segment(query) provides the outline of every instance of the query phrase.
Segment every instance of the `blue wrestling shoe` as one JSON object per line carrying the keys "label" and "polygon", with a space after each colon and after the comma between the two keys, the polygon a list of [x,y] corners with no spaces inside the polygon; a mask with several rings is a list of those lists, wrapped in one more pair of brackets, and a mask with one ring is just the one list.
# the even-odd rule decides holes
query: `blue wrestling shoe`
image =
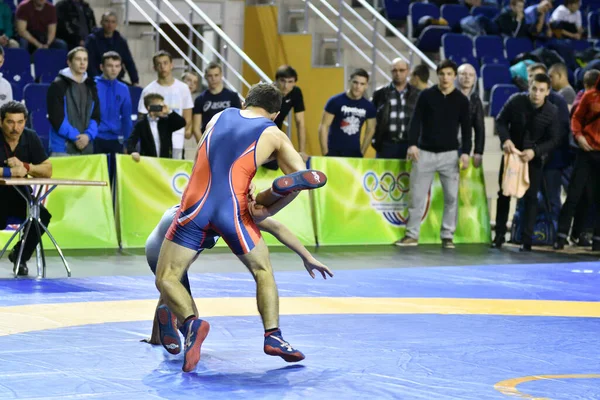
{"label": "blue wrestling shoe", "polygon": [[272,185],[273,192],[281,196],[285,196],[292,192],[310,189],[316,189],[325,185],[327,181],[326,175],[322,172],[314,170],[303,170],[287,175],[275,179]]}
{"label": "blue wrestling shoe", "polygon": [[195,369],[201,357],[201,346],[208,334],[211,326],[206,321],[196,318],[188,321],[184,326],[185,338],[184,363],[183,368],[183,372],[189,372]]}
{"label": "blue wrestling shoe", "polygon": [[162,346],[171,354],[179,354],[181,350],[181,340],[177,328],[177,318],[169,309],[166,305],[161,305],[156,311],[159,329],[159,335]]}
{"label": "blue wrestling shoe", "polygon": [[269,355],[282,357],[287,362],[297,362],[302,361],[305,357],[303,353],[295,349],[287,342],[282,337],[282,333],[280,329],[276,330],[276,331],[265,334],[264,345],[264,352]]}

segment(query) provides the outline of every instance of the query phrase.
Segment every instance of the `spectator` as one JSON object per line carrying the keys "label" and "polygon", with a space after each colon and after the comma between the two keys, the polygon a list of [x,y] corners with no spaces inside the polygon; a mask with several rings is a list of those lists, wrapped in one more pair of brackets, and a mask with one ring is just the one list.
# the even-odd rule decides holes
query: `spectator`
{"label": "spectator", "polygon": [[0,46],[3,47],[18,48],[20,43],[13,39],[14,34],[13,23],[13,13],[11,9],[5,1],[0,4]]}
{"label": "spectator", "polygon": [[460,3],[464,5],[470,11],[475,7],[480,7],[482,4],[482,0],[460,0]]}
{"label": "spectator", "polygon": [[241,108],[241,102],[238,94],[224,87],[222,69],[218,63],[210,62],[205,70],[205,78],[208,84],[208,88],[197,97],[194,103],[193,116],[193,126],[192,131],[198,142],[204,132],[206,126],[213,116],[230,107]]}
{"label": "spectator", "polygon": [[[3,177],[23,177],[30,176],[36,178],[50,178],[52,174],[52,165],[36,132],[25,128],[28,113],[26,107],[21,103],[12,101],[0,107],[0,116],[1,124],[0,147],[5,150],[0,152],[0,161]],[[15,187],[1,186],[0,191],[0,197],[2,201],[2,207],[0,207],[0,229],[5,229],[9,216],[25,220],[27,216],[27,205],[26,201],[17,190],[32,190],[28,187]],[[12,263],[16,263],[19,251],[22,246],[22,256],[17,275],[24,276],[28,275],[27,263],[41,240],[33,226],[27,237],[25,243],[19,241],[12,250],[8,257]],[[39,215],[40,222],[48,227],[51,216],[47,209],[41,204]]]}
{"label": "spectator", "polygon": [[564,248],[573,216],[586,189],[589,185],[593,198],[593,202],[596,206],[595,226],[592,247],[592,251],[600,251],[600,176],[598,172],[600,168],[600,111],[600,78],[593,89],[586,91],[573,115],[572,122],[573,134],[579,147],[576,162],[565,202],[561,209],[558,227],[558,238],[554,248],[559,249]]}
{"label": "spectator", "polygon": [[20,47],[27,50],[32,53],[39,48],[67,49],[67,44],[62,40],[56,38],[57,24],[57,15],[55,6],[46,0],[26,0],[18,5],[16,12],[16,22],[17,32],[20,37]]}
{"label": "spectator", "polygon": [[457,81],[459,90],[470,100],[470,107],[471,125],[475,133],[473,162],[475,169],[481,165],[485,142],[485,130],[483,104],[477,92],[476,87],[477,76],[474,67],[470,64],[462,64],[458,69],[458,77]]}
{"label": "spectator", "polygon": [[93,30],[96,26],[96,20],[93,10],[87,2],[83,0],[61,0],[56,3],[56,9],[58,21],[57,30],[57,36],[67,43],[69,50],[79,46],[85,46],[85,41],[87,37]]}
{"label": "spectator", "polygon": [[524,13],[525,15],[525,23],[530,26],[530,35],[534,38],[548,38],[552,37],[552,32],[550,28],[550,11],[552,8],[552,2],[549,0],[542,0],[540,3],[532,5],[526,8]]}
{"label": "spectator", "polygon": [[[170,110],[162,95],[155,93],[148,93],[143,98],[145,108],[149,111],[146,116],[137,122],[127,143],[127,151],[137,163],[140,159],[140,155],[152,157],[172,158],[172,140],[174,133],[185,127],[186,123],[185,119],[177,113]],[[140,152],[135,151],[139,141],[140,143]]]}
{"label": "spectator", "polygon": [[[13,100],[12,86],[6,79],[2,77],[2,73],[0,71],[0,106],[1,106]],[[0,70],[3,65],[5,60],[5,54],[4,49],[0,46]]]}
{"label": "spectator", "polygon": [[421,64],[416,66],[415,66],[412,72],[409,82],[412,86],[421,91],[429,87],[429,67],[425,64]]}
{"label": "spectator", "polygon": [[576,92],[570,84],[568,78],[568,71],[566,65],[561,63],[559,63],[551,66],[549,73],[552,83],[552,89],[558,92],[564,99],[570,107],[573,103],[576,96]]}
{"label": "spectator", "polygon": [[96,86],[94,80],[86,74],[88,59],[87,50],[83,47],[76,47],[69,52],[67,58],[68,67],[60,71],[58,77],[49,85],[47,97],[47,105],[49,120],[51,124],[50,135],[51,156],[78,155],[93,154],[93,142],[98,132],[98,125],[100,121],[100,108]]}
{"label": "spectator", "polygon": [[530,27],[526,22],[524,12],[525,0],[510,0],[510,4],[508,8],[506,8],[496,17],[494,21],[498,27],[500,35],[509,37],[529,37]]}
{"label": "spectator", "polygon": [[121,58],[117,52],[111,51],[103,54],[101,68],[103,75],[95,77],[100,107],[100,123],[97,136],[94,142],[94,150],[96,154],[119,154],[123,152],[125,142],[128,138],[132,129],[132,106],[130,94],[128,87],[117,79],[122,69]]}
{"label": "spectator", "polygon": [[174,78],[172,73],[173,67],[172,57],[167,51],[160,51],[154,54],[153,59],[154,68],[157,73],[157,79],[144,88],[138,106],[138,112],[143,115],[148,113],[143,99],[146,94],[152,93],[156,93],[161,95],[169,109],[181,115],[186,121],[186,127],[173,133],[172,143],[173,149],[171,153],[174,159],[183,159],[184,138],[191,134],[191,124],[193,103],[189,88],[186,84]]}
{"label": "spectator", "polygon": [[[550,90],[550,78],[544,74],[537,74],[529,81],[529,93],[518,93],[510,97],[496,118],[496,129],[499,136],[504,154],[502,158],[499,174],[499,182],[501,187],[504,169],[504,158],[510,154],[517,154],[523,162],[528,162],[530,186],[524,196],[525,206],[523,216],[523,230],[521,251],[531,251],[533,230],[537,214],[537,195],[542,181],[543,157],[549,153],[560,143],[559,124],[557,113],[557,107],[547,100]],[[496,224],[496,235],[492,247],[501,248],[505,240],[506,228],[511,198],[503,195],[502,187],[498,193]]]}
{"label": "spectator", "polygon": [[393,60],[391,66],[392,82],[375,91],[372,100],[376,109],[376,128],[372,144],[377,152],[376,158],[405,159],[408,147],[408,132],[410,121],[420,90],[408,83],[409,66],[407,62],[398,58]]}
{"label": "spectator", "polygon": [[139,85],[139,78],[137,69],[126,40],[117,29],[117,17],[115,11],[107,11],[102,15],[100,28],[95,28],[85,41],[85,46],[88,50],[89,56],[88,74],[93,77],[97,76],[101,74],[100,66],[102,57],[106,52],[113,51],[117,52],[120,56],[125,69],[121,69],[118,79],[122,80],[127,70],[131,84],[134,85]]}
{"label": "spectator", "polygon": [[[363,157],[369,146],[375,131],[375,123],[376,111],[373,104],[363,97],[368,85],[369,75],[364,69],[357,69],[350,75],[350,89],[329,99],[325,106],[319,130],[319,137],[322,154],[326,156],[347,157]],[[362,145],[360,139],[362,126],[366,122],[366,130]]]}
{"label": "spectator", "polygon": [[443,248],[454,248],[453,237],[456,226],[458,203],[459,161],[459,146],[458,133],[460,128],[462,139],[462,153],[460,163],[463,169],[467,168],[472,147],[471,132],[471,118],[468,98],[454,87],[458,65],[450,60],[444,60],[437,67],[439,84],[421,92],[411,119],[407,159],[413,161],[410,179],[410,189],[411,199],[405,237],[395,243],[399,246],[417,246],[421,221],[427,197],[436,171],[439,175],[444,193],[444,210],[441,233],[442,244]]}
{"label": "spectator", "polygon": [[[551,90],[547,98],[549,102],[557,107],[558,121],[559,143],[550,154],[544,166],[544,174],[545,192],[543,193],[549,201],[551,209],[550,211],[554,222],[558,219],[561,206],[561,186],[566,189],[568,185],[569,173],[572,162],[572,155],[569,147],[570,125],[570,119],[568,105],[561,95],[555,91]],[[529,64],[527,69],[529,85],[536,74],[547,74],[547,69],[545,65],[540,63]]]}
{"label": "spectator", "polygon": [[293,107],[298,139],[298,150],[305,160],[307,159],[306,153],[306,132],[304,115],[305,109],[302,91],[297,85],[298,76],[296,71],[291,66],[283,65],[277,69],[275,77],[275,83],[284,96],[282,102],[281,111],[274,121],[280,130],[283,128],[283,123]]}
{"label": "spectator", "polygon": [[552,13],[550,19],[550,26],[552,27],[555,34],[554,36],[558,38],[563,38],[581,40],[583,32],[581,11],[579,10],[580,6],[580,0],[565,0],[565,5],[559,5]]}
{"label": "spectator", "polygon": [[590,70],[585,72],[583,80],[584,89],[578,92],[575,98],[571,108],[571,116],[575,111],[580,102],[582,97],[583,97],[584,93],[590,90],[595,89],[595,84],[598,79],[600,75],[600,71],[596,70]]}
{"label": "spectator", "polygon": [[182,75],[181,79],[189,88],[193,102],[200,95],[203,90],[200,90],[201,88],[200,76],[194,71],[187,71]]}
{"label": "spectator", "polygon": [[[571,231],[571,242],[581,247],[586,247],[591,245],[591,235],[595,218],[594,215],[595,206],[593,202],[593,194],[590,185],[586,185],[586,189],[584,194],[581,198],[576,208]],[[582,98],[584,93],[595,89],[598,80],[600,76],[600,71],[596,70],[589,70],[584,74],[583,83],[585,89],[580,91],[577,95],[571,109],[571,116],[575,112]],[[571,148],[574,148],[576,152],[580,149],[573,136],[570,135]],[[571,167],[566,173],[569,177],[569,185],[573,178],[573,172]],[[559,245],[555,244],[555,249],[560,249]],[[569,189],[567,187],[567,194]]]}

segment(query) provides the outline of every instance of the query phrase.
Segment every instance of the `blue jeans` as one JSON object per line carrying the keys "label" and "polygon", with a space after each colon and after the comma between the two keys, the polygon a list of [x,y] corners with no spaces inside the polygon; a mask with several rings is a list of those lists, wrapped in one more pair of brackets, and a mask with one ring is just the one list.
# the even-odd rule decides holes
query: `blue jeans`
{"label": "blue jeans", "polygon": [[[50,49],[62,49],[66,50],[67,48],[67,43],[64,41],[60,39],[55,39],[49,46]],[[33,53],[36,49],[36,47],[23,38],[19,39],[20,48],[25,49],[29,51],[29,53]]]}

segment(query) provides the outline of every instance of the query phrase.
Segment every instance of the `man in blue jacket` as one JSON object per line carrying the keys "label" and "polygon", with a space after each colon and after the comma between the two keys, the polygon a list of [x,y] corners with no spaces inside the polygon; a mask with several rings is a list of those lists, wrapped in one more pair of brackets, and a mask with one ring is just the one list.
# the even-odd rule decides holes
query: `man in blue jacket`
{"label": "man in blue jacket", "polygon": [[130,93],[128,87],[123,83],[118,81],[117,78],[122,69],[121,62],[121,58],[118,53],[112,51],[105,53],[102,57],[101,71],[103,71],[102,75],[95,78],[100,106],[100,113],[101,117],[97,136],[94,143],[94,153],[99,154],[107,153],[114,154],[123,152],[125,142],[128,138],[132,129],[132,107]]}
{"label": "man in blue jacket", "polygon": [[78,155],[93,154],[93,141],[97,136],[100,119],[100,109],[96,85],[93,79],[89,77],[86,72],[88,64],[88,53],[84,47],[76,47],[68,53],[67,58],[68,67],[60,71],[58,76],[49,86],[47,96],[47,107],[49,119],[51,124],[50,135],[50,147],[52,156]]}
{"label": "man in blue jacket", "polygon": [[89,60],[88,73],[93,77],[97,76],[101,74],[100,67],[102,55],[110,51],[115,51],[121,56],[124,67],[117,78],[122,81],[126,70],[129,76],[132,85],[139,85],[139,78],[137,69],[126,40],[117,30],[117,17],[114,11],[108,11],[102,15],[101,24],[101,28],[96,28],[86,39],[85,46],[89,53]]}

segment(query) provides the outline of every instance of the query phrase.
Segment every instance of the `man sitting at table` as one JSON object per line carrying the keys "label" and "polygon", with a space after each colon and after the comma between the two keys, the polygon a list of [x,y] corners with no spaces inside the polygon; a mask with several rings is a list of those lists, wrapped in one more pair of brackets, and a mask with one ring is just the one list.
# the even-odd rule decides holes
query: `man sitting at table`
{"label": "man sitting at table", "polygon": [[[2,133],[0,137],[0,161],[3,178],[22,178],[28,176],[36,178],[50,178],[52,174],[52,165],[40,140],[35,131],[25,128],[28,112],[24,104],[11,100],[0,108],[0,120]],[[15,187],[0,186],[0,199],[2,199],[0,209],[0,229],[4,229],[10,217],[23,221],[27,218],[27,202],[16,190],[32,190],[28,187],[13,186]],[[28,275],[28,269],[26,263],[31,257],[41,239],[33,225],[23,246],[22,256],[17,275],[24,276]],[[40,206],[40,221],[47,227],[51,218],[50,214],[45,207]],[[11,262],[16,263],[22,242],[19,241],[12,250],[8,257]]]}

